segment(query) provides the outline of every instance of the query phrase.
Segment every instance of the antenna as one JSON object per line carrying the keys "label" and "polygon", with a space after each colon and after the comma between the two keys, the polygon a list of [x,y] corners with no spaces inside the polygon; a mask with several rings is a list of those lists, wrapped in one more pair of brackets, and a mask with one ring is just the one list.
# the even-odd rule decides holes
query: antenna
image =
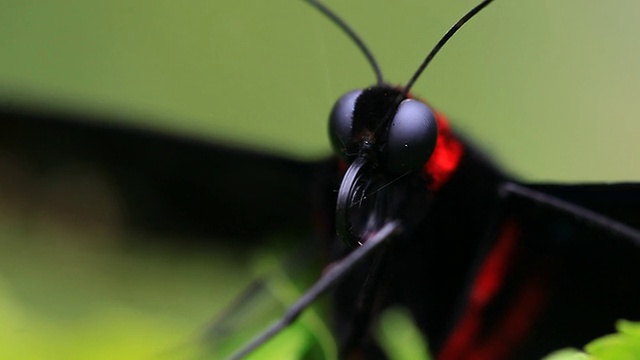
{"label": "antenna", "polygon": [[471,10],[450,28],[429,53],[417,70],[403,89],[399,97],[401,99],[405,98],[411,88],[427,66],[441,49],[454,34],[468,21],[494,0],[485,0]]}
{"label": "antenna", "polygon": [[382,73],[378,64],[369,48],[366,45],[362,39],[349,25],[330,9],[323,4],[315,0],[304,0],[309,4],[317,9],[336,25],[346,33],[358,47],[366,58],[375,74],[377,84],[380,85],[383,83],[383,78]]}

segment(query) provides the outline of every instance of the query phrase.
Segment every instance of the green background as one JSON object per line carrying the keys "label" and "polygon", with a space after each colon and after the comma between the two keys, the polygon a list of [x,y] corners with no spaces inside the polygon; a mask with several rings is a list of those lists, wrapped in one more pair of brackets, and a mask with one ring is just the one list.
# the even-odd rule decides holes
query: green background
{"label": "green background", "polygon": [[[242,145],[308,160],[329,154],[325,120],[334,100],[346,91],[371,84],[373,74],[353,44],[321,15],[299,0],[253,1],[5,1],[0,2],[0,101],[102,114],[126,123]],[[539,0],[498,0],[452,38],[412,91],[449,116],[453,125],[515,174],[528,180],[559,181],[612,181],[640,179],[640,167],[636,166],[640,83],[640,47],[637,40],[639,3],[629,1]],[[0,233],[0,356],[16,358],[152,358],[176,355],[179,359],[216,312],[236,294],[254,272],[246,265],[254,256],[223,249],[213,253],[177,253],[158,247],[123,253],[105,244],[124,241],[111,238],[88,246],[85,231],[18,216],[4,208]],[[434,43],[475,1],[339,1],[327,2],[361,34],[378,58],[388,82],[404,84]]]}
{"label": "green background", "polygon": [[[0,96],[73,108],[86,107],[122,118],[143,119],[147,124],[200,136],[233,141],[294,156],[313,157],[330,153],[325,131],[327,114],[334,100],[345,91],[370,84],[374,76],[355,47],[336,28],[300,0],[246,2],[206,1],[73,1],[61,2],[3,1],[0,22]],[[637,15],[640,4],[621,0],[604,2],[519,0],[498,0],[463,29],[442,51],[413,91],[450,116],[454,125],[469,135],[514,173],[536,180],[632,180],[640,178],[640,168],[634,166],[638,128],[640,77]],[[391,4],[383,1],[333,1],[329,3],[360,32],[380,61],[389,82],[404,83],[433,44],[455,20],[477,2],[473,1],[437,1],[415,0]]]}

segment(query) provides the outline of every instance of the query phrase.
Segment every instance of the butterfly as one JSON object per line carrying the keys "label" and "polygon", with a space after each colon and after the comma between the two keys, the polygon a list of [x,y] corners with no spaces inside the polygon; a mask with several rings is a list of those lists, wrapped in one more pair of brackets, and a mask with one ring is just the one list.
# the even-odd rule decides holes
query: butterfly
{"label": "butterfly", "polygon": [[[236,166],[241,167],[237,165],[241,160],[238,160],[242,158],[242,157],[239,152],[236,153],[227,155],[230,157],[224,157],[227,159],[233,159],[233,161],[228,161],[235,164],[236,164]],[[269,186],[268,188],[273,189],[275,189],[278,185],[283,186],[287,183],[275,181],[273,182],[268,182],[267,184],[275,186],[273,187]],[[226,180],[230,183],[234,182],[234,179],[240,179],[245,178],[245,176],[237,175],[235,176],[237,177],[232,177],[231,180]],[[220,228],[224,228],[225,221],[220,221],[217,225],[219,226],[213,226],[218,229]],[[194,223],[202,224],[206,224],[208,222],[204,219],[201,219],[204,221],[194,221]],[[166,217],[169,219],[176,219],[178,214],[174,214],[171,216]],[[257,201],[258,198],[254,197],[249,197],[255,201],[255,204],[262,203],[262,202]],[[203,184],[206,183],[212,184],[211,183],[210,181],[205,181],[206,177],[205,179],[200,179],[200,180]],[[211,218],[224,220],[224,218],[222,217],[214,216],[210,216],[213,217]],[[550,187],[551,188],[546,188],[545,190],[549,192],[553,192],[554,189]],[[201,185],[199,186],[193,186],[193,189],[205,187]],[[212,176],[209,180],[213,179],[215,181],[217,180],[215,176]],[[511,205],[509,206],[513,206],[517,209],[519,204],[514,204],[516,205]],[[168,157],[166,155],[159,158],[165,159]],[[168,151],[167,149],[167,153],[175,153],[175,151]],[[217,188],[223,188],[227,185],[223,186],[222,185],[217,187]],[[288,165],[282,165],[285,167],[290,166],[290,164]],[[237,154],[238,158],[238,159],[234,158]],[[580,201],[578,200],[570,199],[573,201]],[[252,154],[251,157],[253,158],[255,155]],[[247,188],[248,187],[243,187],[243,190]],[[304,178],[301,180],[309,180]],[[216,224],[213,224],[213,225],[209,224],[209,226],[212,226]],[[438,341],[437,337],[434,341]],[[254,167],[253,171],[257,170]],[[264,171],[259,173],[264,174]],[[216,188],[215,185],[211,187]],[[124,139],[127,136],[123,136]],[[133,144],[136,141],[132,141]],[[286,161],[282,162],[286,164]],[[257,193],[261,193],[258,190]],[[265,211],[266,214],[269,211]],[[198,226],[196,225],[192,225],[196,227]],[[127,142],[125,141],[123,140],[123,142]],[[302,181],[303,183],[306,181]],[[445,312],[444,310],[441,312]],[[480,219],[477,220],[480,221]],[[214,214],[209,214],[212,215]]]}

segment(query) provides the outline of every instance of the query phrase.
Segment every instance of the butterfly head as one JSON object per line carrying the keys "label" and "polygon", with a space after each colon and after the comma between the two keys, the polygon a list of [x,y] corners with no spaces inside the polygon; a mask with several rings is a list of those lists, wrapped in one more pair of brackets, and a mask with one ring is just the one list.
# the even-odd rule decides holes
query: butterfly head
{"label": "butterfly head", "polygon": [[406,187],[406,181],[398,181],[420,172],[428,161],[436,146],[438,135],[438,128],[435,115],[429,106],[418,100],[407,98],[399,89],[384,85],[377,85],[366,89],[351,91],[340,98],[334,106],[330,116],[329,125],[330,138],[335,152],[349,164],[338,193],[336,223],[339,236],[349,245],[356,245],[369,233],[378,229],[382,222],[390,220],[402,213],[397,207],[404,203],[402,189]]}

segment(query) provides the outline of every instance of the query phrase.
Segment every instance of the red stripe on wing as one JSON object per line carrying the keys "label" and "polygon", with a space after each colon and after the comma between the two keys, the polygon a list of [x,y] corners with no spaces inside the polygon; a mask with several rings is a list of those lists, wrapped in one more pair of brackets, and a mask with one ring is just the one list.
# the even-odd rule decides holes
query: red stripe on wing
{"label": "red stripe on wing", "polygon": [[459,360],[463,359],[484,360],[492,360],[509,358],[518,345],[524,340],[532,325],[534,320],[539,314],[547,297],[546,272],[539,266],[532,270],[533,275],[529,277],[517,294],[509,307],[502,313],[500,318],[488,334],[481,333],[485,312],[490,303],[495,299],[503,285],[513,262],[517,256],[517,248],[516,243],[520,234],[520,229],[514,221],[508,220],[505,224],[497,241],[482,264],[472,286],[466,308],[461,319],[454,329],[437,356],[438,360]]}

